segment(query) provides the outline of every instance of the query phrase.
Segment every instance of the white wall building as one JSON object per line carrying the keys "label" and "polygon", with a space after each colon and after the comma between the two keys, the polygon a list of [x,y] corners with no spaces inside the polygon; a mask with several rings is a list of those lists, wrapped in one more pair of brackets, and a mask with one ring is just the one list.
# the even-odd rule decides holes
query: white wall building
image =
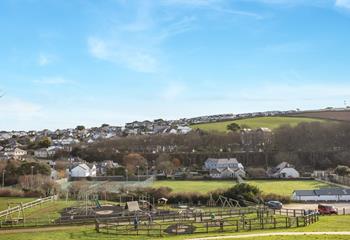
{"label": "white wall building", "polygon": [[95,177],[96,175],[96,166],[94,165],[90,168],[87,164],[83,163],[84,164],[80,164],[75,167],[71,169],[70,174],[71,177]]}

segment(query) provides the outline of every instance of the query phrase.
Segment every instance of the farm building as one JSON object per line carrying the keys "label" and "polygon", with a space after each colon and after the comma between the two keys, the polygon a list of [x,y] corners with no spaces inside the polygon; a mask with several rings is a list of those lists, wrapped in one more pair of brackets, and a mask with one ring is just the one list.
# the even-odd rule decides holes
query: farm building
{"label": "farm building", "polygon": [[350,201],[350,189],[340,188],[326,188],[328,189],[307,190],[296,190],[293,192],[292,199],[298,201]]}

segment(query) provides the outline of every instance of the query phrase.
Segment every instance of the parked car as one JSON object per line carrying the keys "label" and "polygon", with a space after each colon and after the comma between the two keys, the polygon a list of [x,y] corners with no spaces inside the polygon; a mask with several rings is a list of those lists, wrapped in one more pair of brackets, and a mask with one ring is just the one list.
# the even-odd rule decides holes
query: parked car
{"label": "parked car", "polygon": [[338,214],[338,213],[337,209],[333,206],[327,205],[323,205],[319,204],[318,207],[318,211],[321,215],[325,215]]}
{"label": "parked car", "polygon": [[314,214],[319,215],[320,214],[318,210],[304,210],[304,215],[312,215]]}
{"label": "parked car", "polygon": [[269,208],[278,210],[282,209],[283,205],[281,202],[277,201],[268,201],[266,204]]}

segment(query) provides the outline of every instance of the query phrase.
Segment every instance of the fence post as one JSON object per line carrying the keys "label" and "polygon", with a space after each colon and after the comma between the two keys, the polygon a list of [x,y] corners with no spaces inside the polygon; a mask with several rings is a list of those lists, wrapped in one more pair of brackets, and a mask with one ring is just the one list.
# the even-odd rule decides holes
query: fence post
{"label": "fence post", "polygon": [[209,232],[208,229],[209,225],[208,227],[208,222],[206,222],[206,232],[208,233]]}
{"label": "fence post", "polygon": [[276,218],[274,218],[273,221],[274,225],[274,229],[276,229]]}
{"label": "fence post", "polygon": [[296,217],[296,210],[294,208],[293,213],[293,217]]}
{"label": "fence post", "polygon": [[285,217],[286,229],[288,226],[288,217]]}
{"label": "fence post", "polygon": [[240,231],[239,230],[239,222],[240,221],[236,220],[236,232]]}
{"label": "fence post", "polygon": [[96,218],[95,223],[95,228],[96,232],[100,233],[100,224],[99,226],[98,221]]}
{"label": "fence post", "polygon": [[296,217],[296,224],[298,228],[299,226],[299,217]]}
{"label": "fence post", "polygon": [[345,215],[345,208],[343,208],[343,215]]}
{"label": "fence post", "polygon": [[249,219],[249,230],[251,231],[252,230],[251,223],[251,219]]}

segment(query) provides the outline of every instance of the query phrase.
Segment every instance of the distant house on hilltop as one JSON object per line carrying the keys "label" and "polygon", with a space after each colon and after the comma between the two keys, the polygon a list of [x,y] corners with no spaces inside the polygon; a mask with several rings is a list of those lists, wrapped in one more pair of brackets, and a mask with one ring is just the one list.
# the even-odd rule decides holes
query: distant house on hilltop
{"label": "distant house on hilltop", "polygon": [[238,174],[241,177],[245,177],[245,173],[244,168],[242,164],[238,162],[236,158],[218,158],[220,159],[212,158],[208,158],[205,162],[204,169],[209,170],[209,173],[210,177],[215,178],[237,178]]}

